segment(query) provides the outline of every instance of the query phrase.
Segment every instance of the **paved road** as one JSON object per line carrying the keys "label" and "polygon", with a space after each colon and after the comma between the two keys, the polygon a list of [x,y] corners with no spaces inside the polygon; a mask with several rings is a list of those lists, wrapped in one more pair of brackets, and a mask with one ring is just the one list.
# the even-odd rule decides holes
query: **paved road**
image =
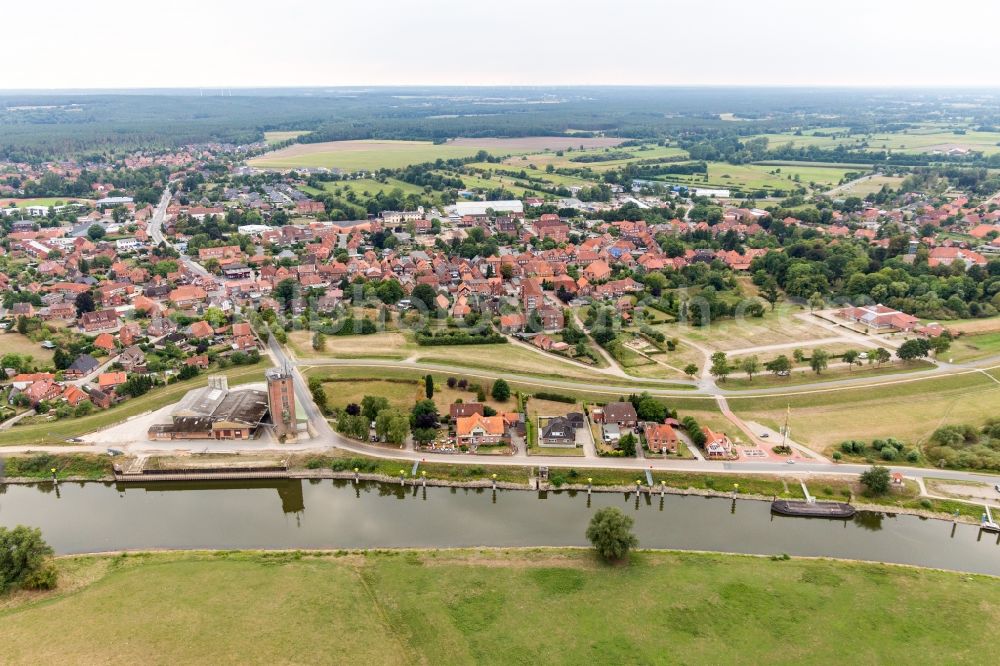
{"label": "paved road", "polygon": [[[163,236],[163,225],[165,221],[168,207],[171,200],[171,195],[169,185],[164,191],[160,201],[147,227],[149,235],[155,245],[163,243],[170,247],[174,246]],[[185,254],[181,254],[180,259],[187,269],[195,275],[206,276],[211,275],[206,269]]]}

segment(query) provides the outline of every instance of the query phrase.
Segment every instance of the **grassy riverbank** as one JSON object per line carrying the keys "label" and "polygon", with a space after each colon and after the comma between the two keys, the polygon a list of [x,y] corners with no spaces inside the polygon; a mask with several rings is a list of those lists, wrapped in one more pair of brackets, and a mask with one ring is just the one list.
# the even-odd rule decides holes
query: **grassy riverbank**
{"label": "grassy riverbank", "polygon": [[301,553],[167,553],[59,558],[63,588],[56,592],[0,598],[0,625],[5,663],[143,661],[154,655],[162,663],[744,663],[878,663],[891,660],[939,663],[980,663],[1000,613],[1000,579],[863,563],[640,551],[625,568],[599,564],[588,550],[527,550]]}
{"label": "grassy riverbank", "polygon": [[[538,467],[513,465],[481,465],[472,460],[466,464],[422,462],[415,478],[412,474],[412,463],[404,461],[353,455],[333,449],[328,455],[304,454],[287,456],[288,467],[293,476],[307,478],[352,477],[356,467],[363,478],[396,483],[401,475],[411,484],[426,474],[428,481],[460,486],[480,486],[489,484],[495,474],[497,483],[510,488],[535,489],[532,481],[539,473]],[[866,497],[856,477],[813,475],[808,481],[811,493],[820,499],[852,502],[888,512],[909,513],[947,518],[959,514],[968,522],[978,522],[982,511],[982,503],[921,497],[916,482],[908,481],[901,486],[893,486],[885,496]],[[652,473],[654,493],[663,486],[668,492],[695,493],[729,496],[734,490],[742,497],[779,497],[801,499],[805,497],[796,478],[762,474],[734,474],[670,471],[656,471]],[[108,455],[42,453],[0,457],[0,479],[49,481],[52,467],[60,480],[112,480],[112,460]],[[638,479],[645,493],[649,490],[644,470],[567,467],[550,467],[546,490],[566,488],[586,489],[589,480],[595,490],[633,490]],[[257,460],[258,464],[270,465],[276,463],[273,454],[263,457],[246,454],[236,456],[196,455],[152,457],[145,463],[148,468],[178,468],[219,465],[228,462],[245,466]]]}

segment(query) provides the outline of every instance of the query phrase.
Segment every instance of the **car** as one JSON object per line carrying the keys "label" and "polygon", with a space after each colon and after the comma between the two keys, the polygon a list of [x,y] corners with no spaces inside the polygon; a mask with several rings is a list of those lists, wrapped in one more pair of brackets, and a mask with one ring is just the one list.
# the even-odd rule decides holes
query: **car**
{"label": "car", "polygon": [[866,352],[863,352],[859,353],[858,358],[860,360],[867,360],[868,358],[868,353]]}
{"label": "car", "polygon": [[995,490],[999,493],[1000,493],[1000,484],[995,484],[994,487]]}
{"label": "car", "polygon": [[763,433],[761,433],[760,436],[762,438],[767,438],[769,437],[769,433],[765,432]]}
{"label": "car", "polygon": [[791,459],[787,459],[789,460],[786,460],[786,464],[795,464],[795,460]]}

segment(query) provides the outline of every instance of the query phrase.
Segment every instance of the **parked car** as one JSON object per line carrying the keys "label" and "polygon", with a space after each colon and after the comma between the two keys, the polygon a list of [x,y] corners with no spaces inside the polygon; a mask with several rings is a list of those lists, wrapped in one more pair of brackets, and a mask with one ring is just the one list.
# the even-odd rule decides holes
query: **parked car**
{"label": "parked car", "polygon": [[1000,492],[1000,484],[995,484],[994,488],[999,494]]}
{"label": "parked car", "polygon": [[769,433],[765,432],[763,433],[761,433],[760,436],[762,438],[767,438],[769,437]]}

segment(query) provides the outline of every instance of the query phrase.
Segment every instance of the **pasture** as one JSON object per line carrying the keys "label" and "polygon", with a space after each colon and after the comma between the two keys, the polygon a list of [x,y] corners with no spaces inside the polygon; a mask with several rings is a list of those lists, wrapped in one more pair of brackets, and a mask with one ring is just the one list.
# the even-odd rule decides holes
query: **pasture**
{"label": "pasture", "polygon": [[844,439],[871,440],[875,438],[895,437],[913,446],[925,443],[934,430],[945,424],[960,423],[981,424],[986,417],[1000,412],[1000,384],[978,372],[934,378],[907,378],[903,375],[893,382],[870,387],[847,388],[776,396],[728,396],[729,406],[742,418],[755,421],[776,429],[785,420],[786,410],[790,410],[791,438],[820,452],[830,452]]}

